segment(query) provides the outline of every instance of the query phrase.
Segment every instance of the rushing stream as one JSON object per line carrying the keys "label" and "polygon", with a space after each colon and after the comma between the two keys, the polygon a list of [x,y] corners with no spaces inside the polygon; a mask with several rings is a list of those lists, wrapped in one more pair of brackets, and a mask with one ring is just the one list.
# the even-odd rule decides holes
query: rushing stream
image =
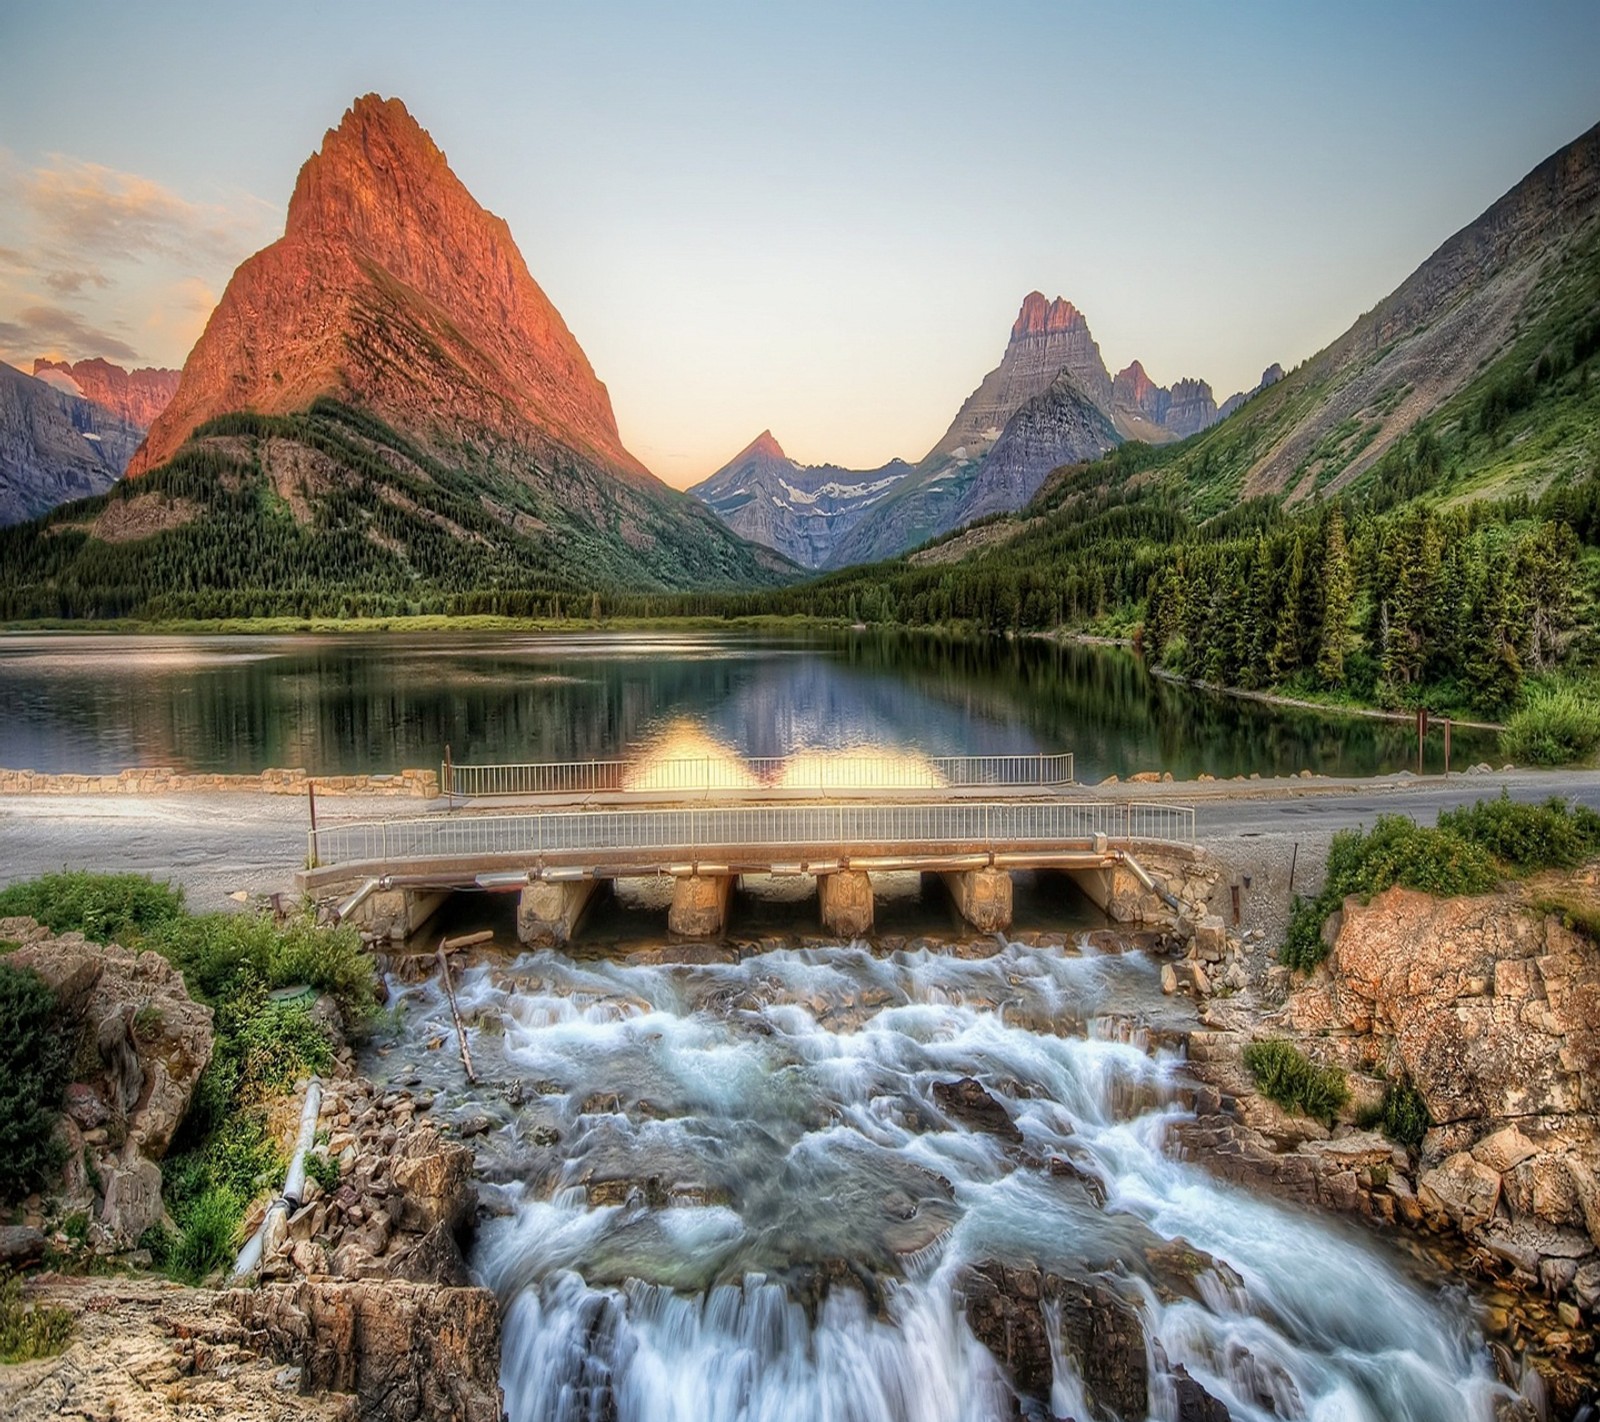
{"label": "rushing stream", "polygon": [[[504,1303],[503,1381],[512,1422],[973,1422],[1016,1415],[1007,1376],[965,1322],[962,1273],[983,1261],[1035,1266],[1064,1278],[1105,1280],[1137,1309],[1145,1332],[1151,1418],[1177,1418],[1177,1364],[1240,1418],[1458,1422],[1492,1418],[1499,1389],[1464,1298],[1414,1282],[1376,1243],[1352,1230],[1230,1189],[1162,1152],[1165,1133],[1182,1114],[1181,1059],[1166,1047],[1181,1008],[1162,996],[1151,959],[1008,943],[982,957],[914,950],[883,957],[858,946],[767,951],[737,962],[580,961],[548,952],[466,971],[457,989],[483,1076],[516,1084],[493,1104],[499,1123],[480,1139],[485,1198],[498,1213],[480,1229],[473,1265]],[[457,1100],[449,1010],[437,981],[405,989],[404,1071],[436,1075],[442,1111]],[[1043,1306],[1054,1369],[1051,1415],[1092,1417],[1059,1308]],[[977,1080],[1016,1127],[952,1107],[949,1083]]]}

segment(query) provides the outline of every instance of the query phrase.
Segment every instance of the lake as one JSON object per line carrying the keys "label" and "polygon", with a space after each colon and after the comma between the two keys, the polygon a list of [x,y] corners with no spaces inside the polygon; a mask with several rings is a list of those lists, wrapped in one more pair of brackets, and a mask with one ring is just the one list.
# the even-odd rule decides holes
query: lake
{"label": "lake", "polygon": [[[708,741],[744,756],[784,756],[806,749],[897,748],[937,755],[1072,751],[1083,782],[1145,770],[1171,770],[1175,776],[1295,773],[1366,775],[1414,767],[1416,733],[1406,724],[1266,705],[1154,679],[1135,656],[1120,648],[878,632],[792,635],[645,631],[559,634],[485,633],[235,636],[19,634],[0,637],[0,763],[7,768],[102,773],[144,764],[220,773],[300,766],[315,774],[378,772],[439,763],[448,744],[457,763],[607,758],[676,746],[700,755]],[[1452,762],[1460,767],[1495,755],[1493,735],[1456,730]],[[1442,769],[1442,737],[1430,734],[1428,769]]]}

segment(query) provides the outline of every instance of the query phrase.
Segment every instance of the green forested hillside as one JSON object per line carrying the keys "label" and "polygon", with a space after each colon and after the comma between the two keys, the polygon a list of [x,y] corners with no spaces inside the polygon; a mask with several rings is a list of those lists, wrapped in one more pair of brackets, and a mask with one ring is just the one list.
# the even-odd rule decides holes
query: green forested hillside
{"label": "green forested hillside", "polygon": [[555,453],[565,495],[559,500],[543,488],[546,473],[525,450],[464,445],[442,458],[360,410],[320,400],[307,413],[289,416],[230,415],[204,426],[170,463],[99,497],[66,505],[41,521],[0,531],[0,619],[233,617],[469,613],[545,616],[587,609],[595,592],[748,587],[794,575],[782,560],[735,538],[695,501],[678,494],[655,500]]}

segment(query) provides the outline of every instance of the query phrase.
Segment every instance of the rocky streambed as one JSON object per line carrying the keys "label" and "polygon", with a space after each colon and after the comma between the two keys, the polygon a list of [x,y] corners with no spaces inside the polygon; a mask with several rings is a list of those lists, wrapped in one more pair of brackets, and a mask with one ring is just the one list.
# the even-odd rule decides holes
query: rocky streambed
{"label": "rocky streambed", "polygon": [[778,949],[692,948],[589,963],[546,952],[469,967],[456,987],[484,1090],[463,1088],[449,1007],[436,979],[399,988],[403,1033],[369,1069],[431,1099],[475,1144],[481,1219],[468,1262],[502,1306],[501,1381],[512,1420],[837,1418],[934,1422],[1013,1417],[1462,1419],[1534,1414],[1499,1374],[1468,1291],[1362,1230],[1223,1180],[1201,1164],[1177,1159],[1176,1139],[1197,1101],[1182,1047],[1198,1022],[1190,995],[1163,993],[1160,957],[1040,939],[877,954],[860,944]]}
{"label": "rocky streambed", "polygon": [[[1023,935],[975,942],[678,944],[601,957],[489,952],[452,973],[479,1081],[466,1081],[450,1004],[433,963],[392,964],[387,1025],[326,1087],[315,1154],[324,1160],[297,1211],[271,1226],[254,1287],[205,1292],[135,1278],[42,1281],[30,1290],[75,1312],[79,1339],[63,1358],[0,1371],[0,1416],[245,1417],[554,1422],[841,1418],[880,1422],[1004,1419],[1557,1419],[1572,1417],[1593,1383],[1591,1194],[1594,946],[1508,896],[1446,902],[1401,894],[1346,908],[1325,967],[1296,983],[1250,959],[1213,918],[1177,939],[1161,931]],[[1332,1125],[1289,1114],[1260,1097],[1240,1060],[1246,1042],[1279,1034],[1352,1075],[1356,1099]],[[1437,1124],[1410,1149],[1359,1127],[1354,1117],[1382,1095],[1383,1077],[1415,1083]]]}

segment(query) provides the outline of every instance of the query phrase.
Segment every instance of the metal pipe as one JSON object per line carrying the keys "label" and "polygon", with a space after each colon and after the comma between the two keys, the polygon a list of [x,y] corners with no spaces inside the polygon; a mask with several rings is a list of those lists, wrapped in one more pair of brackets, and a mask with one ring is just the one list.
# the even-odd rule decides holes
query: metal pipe
{"label": "metal pipe", "polygon": [[271,1203],[260,1225],[238,1252],[230,1275],[230,1279],[239,1279],[254,1272],[260,1267],[266,1238],[274,1218],[286,1217],[291,1206],[299,1208],[305,1191],[305,1157],[314,1144],[317,1121],[320,1115],[321,1097],[321,1083],[314,1077],[308,1084],[293,1154],[280,1196]]}
{"label": "metal pipe", "polygon": [[260,1267],[266,1238],[272,1221],[276,1217],[287,1217],[287,1205],[280,1197],[272,1202],[261,1224],[239,1251],[230,1275],[230,1281],[240,1279],[254,1272]]}
{"label": "metal pipe", "polygon": [[282,1189],[283,1199],[297,1208],[303,1201],[306,1177],[305,1158],[314,1143],[321,1102],[321,1085],[314,1077],[308,1086],[294,1151]]}
{"label": "metal pipe", "polygon": [[371,894],[379,889],[383,880],[379,878],[373,878],[368,880],[346,901],[336,906],[333,912],[333,920],[335,924],[342,922],[362,904]]}
{"label": "metal pipe", "polygon": [[1166,889],[1158,884],[1153,878],[1131,854],[1125,851],[1117,851],[1118,856],[1123,864],[1130,870],[1143,887],[1157,895],[1164,905],[1175,912],[1181,911],[1181,905],[1178,899]]}

